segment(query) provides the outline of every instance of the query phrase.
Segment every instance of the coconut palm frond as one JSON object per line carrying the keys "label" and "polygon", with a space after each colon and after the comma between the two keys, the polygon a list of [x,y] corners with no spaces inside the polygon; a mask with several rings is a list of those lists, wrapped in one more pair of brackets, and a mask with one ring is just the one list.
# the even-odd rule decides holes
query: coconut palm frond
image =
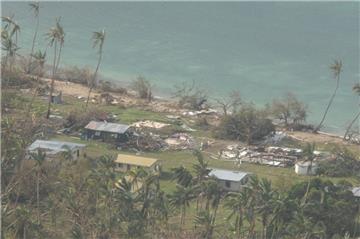
{"label": "coconut palm frond", "polygon": [[30,4],[29,2],[30,10],[31,10],[35,13],[34,14],[36,18],[39,14],[39,6],[40,8],[39,2],[31,2]]}

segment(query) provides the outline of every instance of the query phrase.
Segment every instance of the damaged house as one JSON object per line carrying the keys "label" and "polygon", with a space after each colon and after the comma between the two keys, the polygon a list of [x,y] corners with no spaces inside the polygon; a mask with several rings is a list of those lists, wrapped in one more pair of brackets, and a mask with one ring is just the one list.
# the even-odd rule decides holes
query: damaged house
{"label": "damaged house", "polygon": [[100,139],[103,141],[110,141],[123,142],[127,141],[130,135],[129,128],[131,127],[128,125],[115,123],[111,123],[104,121],[90,121],[85,127],[84,138],[88,140],[89,139]]}

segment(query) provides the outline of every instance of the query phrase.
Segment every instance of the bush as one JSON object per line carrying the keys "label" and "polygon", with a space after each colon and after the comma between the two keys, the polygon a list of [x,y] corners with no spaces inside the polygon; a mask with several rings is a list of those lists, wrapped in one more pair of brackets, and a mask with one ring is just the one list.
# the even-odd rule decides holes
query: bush
{"label": "bush", "polygon": [[208,99],[208,97],[204,90],[200,89],[199,88],[195,86],[195,82],[193,81],[192,85],[189,85],[185,83],[183,83],[179,86],[175,86],[175,91],[172,95],[176,98],[178,98],[178,102],[179,106],[193,110],[200,110],[206,108],[205,103],[207,103]]}
{"label": "bush", "polygon": [[109,119],[108,114],[104,111],[98,109],[94,109],[89,111],[80,113],[77,111],[71,111],[66,118],[66,121],[63,127],[70,128],[74,131],[81,129],[87,125],[91,120],[104,121],[104,120],[109,121]]}
{"label": "bush", "polygon": [[274,132],[275,128],[270,119],[267,118],[265,112],[262,110],[257,110],[254,106],[250,104],[251,105],[245,105],[241,108],[239,112],[233,115],[224,116],[219,126],[215,132],[215,137],[226,139],[245,141],[249,144],[251,144],[256,140],[261,140],[266,136]]}
{"label": "bush", "polygon": [[125,88],[116,86],[115,84],[109,81],[105,81],[101,80],[100,79],[98,88],[102,90],[103,91],[122,94],[127,94],[127,89]]}
{"label": "bush", "polygon": [[93,74],[92,70],[88,67],[86,67],[80,68],[76,66],[71,66],[73,67],[62,68],[60,73],[56,77],[58,80],[67,81],[71,82],[85,85],[89,85],[92,80],[93,76]]}
{"label": "bush", "polygon": [[153,97],[152,92],[152,86],[150,82],[143,77],[141,76],[140,75],[137,79],[132,82],[131,88],[135,91],[137,92],[138,97],[142,99],[146,99],[149,101],[151,101]]}
{"label": "bush", "polygon": [[279,120],[284,123],[285,127],[292,128],[292,129],[301,128],[303,128],[298,126],[300,125],[306,121],[307,113],[307,106],[296,98],[296,96],[290,93],[288,93],[281,99],[274,99],[272,103],[269,107],[270,109],[270,113],[274,118]]}
{"label": "bush", "polygon": [[347,149],[346,148],[342,148],[336,147],[333,151],[335,158],[331,160],[321,161],[319,165],[318,173],[332,177],[343,177],[356,176],[360,176],[360,162],[354,154]]}

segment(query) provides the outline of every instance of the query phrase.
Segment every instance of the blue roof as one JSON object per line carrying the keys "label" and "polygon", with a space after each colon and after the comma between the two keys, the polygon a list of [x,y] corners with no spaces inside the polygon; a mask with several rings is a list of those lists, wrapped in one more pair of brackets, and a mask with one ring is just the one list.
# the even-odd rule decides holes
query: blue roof
{"label": "blue roof", "polygon": [[41,140],[37,140],[33,142],[28,148],[29,151],[33,151],[38,149],[42,149],[46,151],[51,154],[58,154],[56,153],[67,151],[68,149],[72,150],[85,147],[87,145],[83,144],[80,144],[62,141],[53,141]]}
{"label": "blue roof", "polygon": [[216,179],[231,181],[240,181],[246,176],[250,174],[246,172],[237,171],[235,171],[220,169],[210,169],[211,171],[210,170],[209,176],[212,176],[218,178]]}

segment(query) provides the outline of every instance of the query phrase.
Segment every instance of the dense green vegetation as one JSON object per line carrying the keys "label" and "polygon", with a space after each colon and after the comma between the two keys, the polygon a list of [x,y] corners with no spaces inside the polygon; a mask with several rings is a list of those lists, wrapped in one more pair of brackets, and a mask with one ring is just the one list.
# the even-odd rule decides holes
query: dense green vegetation
{"label": "dense green vegetation", "polygon": [[[126,107],[122,105],[93,105],[88,103],[92,90],[126,93],[126,89],[113,87],[112,83],[99,81],[97,77],[103,53],[102,49],[105,39],[105,31],[93,32],[92,40],[99,53],[95,70],[72,67],[59,74],[61,57],[66,35],[59,18],[46,35],[49,44],[45,48],[54,52],[53,58],[47,65],[46,50],[36,49],[40,11],[39,3],[31,3],[30,8],[34,13],[35,20],[31,54],[27,57],[18,55],[18,35],[21,28],[12,17],[3,17],[3,24],[1,33],[3,53],[2,57],[1,182],[1,238],[239,238],[297,238],[306,239],[360,237],[360,201],[351,194],[350,187],[359,183],[358,173],[360,169],[355,155],[345,150],[336,151],[337,158],[329,163],[320,164],[320,176],[309,177],[296,175],[292,168],[280,168],[244,163],[239,166],[232,162],[215,159],[210,155],[218,152],[216,147],[204,152],[195,150],[140,152],[145,156],[159,158],[161,167],[155,172],[139,169],[123,173],[116,171],[114,159],[119,152],[113,145],[97,141],[85,141],[79,138],[82,128],[92,119],[103,120],[112,115],[111,121],[131,124],[144,119],[173,124],[168,130],[154,132],[169,135],[175,132],[183,132],[182,123],[198,130],[188,133],[194,137],[211,137],[213,132],[217,138],[224,139],[226,144],[243,142],[250,145],[275,131],[271,117],[279,119],[287,126],[304,123],[307,113],[306,106],[297,100],[295,96],[288,95],[283,99],[274,101],[268,112],[242,101],[238,92],[231,93],[228,98],[215,100],[225,113],[217,127],[212,126],[205,116],[196,120],[184,117],[176,121],[170,120],[165,113],[156,113],[139,106]],[[28,155],[26,149],[34,140],[39,139],[55,139],[86,144],[85,154],[78,160],[73,160],[70,152],[64,152],[52,161],[46,160],[46,153],[42,151]],[[213,178],[208,177],[209,167],[240,170],[253,173],[250,183],[240,192],[225,192]],[[177,87],[174,95],[180,106],[193,110],[201,110],[210,103],[206,91],[194,85],[183,84]],[[64,96],[65,104],[52,104],[55,78],[88,85],[89,91],[86,102],[69,96]],[[132,87],[141,99],[147,99],[141,104],[150,104],[153,84],[141,77],[134,81]],[[321,122],[316,130],[320,129],[337,91],[342,63],[337,61],[331,68],[337,81],[337,85]],[[315,144],[307,144],[303,159],[313,162]],[[43,86],[41,78],[45,75],[51,78],[50,85]],[[65,127],[71,130],[71,135],[57,133]],[[293,146],[301,147],[305,143],[287,142]],[[124,149],[125,153],[132,154],[131,149]],[[40,97],[45,92],[49,92],[48,97]],[[324,144],[320,148],[331,147]],[[358,85],[353,88],[358,92]]]}

